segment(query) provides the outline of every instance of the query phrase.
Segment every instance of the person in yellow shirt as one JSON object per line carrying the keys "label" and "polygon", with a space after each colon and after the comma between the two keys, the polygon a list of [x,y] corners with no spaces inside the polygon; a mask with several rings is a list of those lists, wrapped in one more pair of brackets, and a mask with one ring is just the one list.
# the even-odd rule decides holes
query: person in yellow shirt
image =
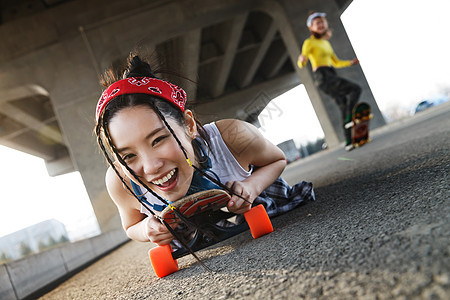
{"label": "person in yellow shirt", "polygon": [[[338,76],[335,68],[339,68],[348,67],[359,63],[359,59],[347,60],[340,60],[336,55],[329,41],[331,37],[331,32],[328,27],[328,23],[326,19],[326,14],[322,12],[314,12],[309,15],[306,23],[311,33],[310,37],[303,42],[301,55],[298,58],[298,65],[301,69],[307,65],[308,59],[311,63],[312,69],[314,72],[314,79],[317,87],[333,98],[341,110],[343,126],[347,123],[351,121],[352,110],[354,106],[358,101],[361,91],[360,86],[356,84]],[[345,149],[349,151],[353,149],[351,142],[351,129],[344,128],[346,140],[346,145]]]}

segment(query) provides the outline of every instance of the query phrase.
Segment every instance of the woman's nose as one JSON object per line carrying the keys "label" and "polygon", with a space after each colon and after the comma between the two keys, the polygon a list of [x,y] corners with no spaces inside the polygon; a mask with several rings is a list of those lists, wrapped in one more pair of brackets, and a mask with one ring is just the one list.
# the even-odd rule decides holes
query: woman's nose
{"label": "woman's nose", "polygon": [[158,173],[162,168],[164,164],[162,159],[156,158],[151,158],[147,157],[143,163],[143,170],[146,175],[153,175],[158,174]]}

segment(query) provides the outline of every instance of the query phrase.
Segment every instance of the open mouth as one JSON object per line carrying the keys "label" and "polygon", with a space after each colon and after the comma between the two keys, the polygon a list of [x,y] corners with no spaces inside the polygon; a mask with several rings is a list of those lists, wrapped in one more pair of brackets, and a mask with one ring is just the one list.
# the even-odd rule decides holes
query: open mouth
{"label": "open mouth", "polygon": [[176,167],[175,169],[173,169],[168,173],[164,177],[157,180],[152,181],[151,183],[155,185],[160,189],[162,190],[166,190],[170,189],[174,186],[175,186],[177,180],[178,170]]}

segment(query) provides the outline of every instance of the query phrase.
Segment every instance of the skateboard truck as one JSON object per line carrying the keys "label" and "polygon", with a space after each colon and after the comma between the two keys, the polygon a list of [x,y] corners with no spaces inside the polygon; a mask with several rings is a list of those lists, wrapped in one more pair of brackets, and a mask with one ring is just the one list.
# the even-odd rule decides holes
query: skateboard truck
{"label": "skateboard truck", "polygon": [[[216,225],[222,220],[228,219],[236,214],[229,212],[222,211],[221,208],[226,206],[231,197],[226,191],[217,189],[199,192],[176,201],[172,203],[172,206],[182,213],[190,222],[198,225],[193,238],[190,242],[185,243],[193,252],[198,251],[219,242],[229,238],[249,229],[254,239],[273,231],[272,225],[264,206],[261,204],[252,208],[244,214],[246,223],[239,224],[231,227],[223,227]],[[191,253],[188,249],[180,248],[174,251],[170,245],[164,245],[150,249],[149,256],[154,270],[157,276],[161,278],[177,271],[178,267],[177,259]],[[168,224],[181,222],[169,207],[161,212],[160,217],[164,219]]]}

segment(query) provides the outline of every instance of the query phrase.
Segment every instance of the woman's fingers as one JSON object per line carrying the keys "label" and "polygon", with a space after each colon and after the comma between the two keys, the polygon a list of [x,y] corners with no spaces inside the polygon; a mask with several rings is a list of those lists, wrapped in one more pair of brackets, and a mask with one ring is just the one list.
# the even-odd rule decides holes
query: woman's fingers
{"label": "woman's fingers", "polygon": [[151,242],[152,242],[160,246],[168,244],[173,240],[173,236],[169,233],[167,235],[167,233],[165,234],[158,234],[153,236],[151,240]]}
{"label": "woman's fingers", "polygon": [[[152,216],[151,216],[146,219],[148,219],[146,223],[146,234],[148,238],[150,241],[159,245],[164,245],[169,243],[173,240],[173,236],[167,228],[167,227],[154,217]],[[174,223],[170,225],[174,229],[177,225],[178,224]]]}
{"label": "woman's fingers", "polygon": [[228,182],[227,185],[233,192],[233,193],[229,202],[228,201],[228,206],[227,206],[230,211],[236,213],[243,213],[247,211],[251,208],[251,194],[245,189],[245,185],[241,182],[236,181],[232,182]]}

